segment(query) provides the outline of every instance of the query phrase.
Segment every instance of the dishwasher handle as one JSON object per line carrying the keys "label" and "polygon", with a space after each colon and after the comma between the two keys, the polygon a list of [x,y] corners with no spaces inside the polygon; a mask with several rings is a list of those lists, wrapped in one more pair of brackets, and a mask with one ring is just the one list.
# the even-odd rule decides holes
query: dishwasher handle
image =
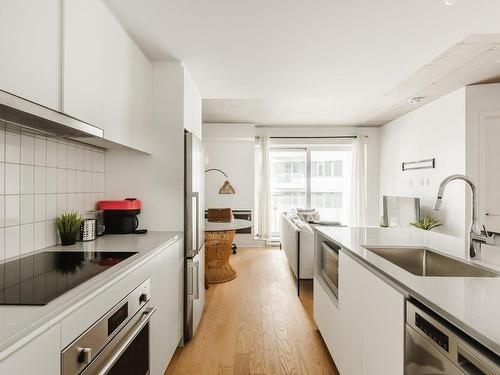
{"label": "dishwasher handle", "polygon": [[458,344],[457,347],[458,356],[457,361],[460,368],[467,374],[474,375],[479,374],[492,375],[496,375],[500,373],[500,367],[496,365],[483,355],[470,347],[466,348],[462,345]]}

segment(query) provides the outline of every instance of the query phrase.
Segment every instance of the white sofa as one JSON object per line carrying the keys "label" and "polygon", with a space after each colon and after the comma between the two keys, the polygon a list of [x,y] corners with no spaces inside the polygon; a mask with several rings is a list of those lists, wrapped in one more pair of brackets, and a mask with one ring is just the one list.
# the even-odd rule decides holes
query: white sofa
{"label": "white sofa", "polygon": [[287,256],[290,266],[296,278],[301,279],[313,279],[314,246],[314,233],[312,228],[305,222],[297,218],[292,220],[285,212],[280,215],[280,236],[281,248]]}

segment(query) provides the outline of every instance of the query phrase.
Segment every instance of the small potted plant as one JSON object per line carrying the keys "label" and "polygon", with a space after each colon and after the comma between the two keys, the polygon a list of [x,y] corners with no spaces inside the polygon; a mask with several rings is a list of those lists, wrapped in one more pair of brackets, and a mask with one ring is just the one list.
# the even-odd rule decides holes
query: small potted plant
{"label": "small potted plant", "polygon": [[436,217],[432,217],[431,215],[428,215],[421,219],[417,219],[415,222],[409,223],[413,226],[417,228],[430,231],[434,228],[442,225]]}
{"label": "small potted plant", "polygon": [[58,216],[55,221],[60,235],[62,245],[66,246],[75,244],[80,227],[83,221],[81,217],[78,213],[74,212],[68,212]]}

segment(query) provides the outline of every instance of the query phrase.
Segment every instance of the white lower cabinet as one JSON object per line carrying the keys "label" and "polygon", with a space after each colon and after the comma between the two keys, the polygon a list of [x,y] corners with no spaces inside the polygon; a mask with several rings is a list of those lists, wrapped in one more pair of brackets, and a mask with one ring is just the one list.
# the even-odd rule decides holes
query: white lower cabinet
{"label": "white lower cabinet", "polygon": [[0,362],[0,374],[26,374],[49,375],[60,374],[60,344],[61,340],[60,333],[60,324],[57,324],[46,331],[24,346]]}
{"label": "white lower cabinet", "polygon": [[364,282],[363,282],[365,270],[357,263],[343,253],[340,253],[339,266],[339,296],[340,318],[341,323],[339,333],[341,342],[339,355],[340,357],[339,370],[342,374],[359,375],[363,373],[362,359],[363,339],[363,323],[362,325],[364,310]]}
{"label": "white lower cabinet", "polygon": [[165,251],[153,259],[154,264],[150,278],[151,282],[151,296],[150,305],[158,307],[155,315],[151,318],[150,331],[150,349],[151,371],[151,375],[163,375],[182,337],[183,331],[183,271],[184,263],[182,242],[178,241],[167,251]]}
{"label": "white lower cabinet", "polygon": [[325,291],[320,281],[315,278],[314,287],[314,316],[318,327],[339,370],[342,375],[404,375],[404,296],[391,286],[371,272],[344,252],[340,250],[339,271],[339,299],[335,303]]}
{"label": "white lower cabinet", "polygon": [[371,272],[363,268],[364,273],[363,316],[363,351],[363,374],[378,375],[403,375],[404,369],[405,306],[404,296]]}
{"label": "white lower cabinet", "polygon": [[313,309],[314,319],[321,333],[325,343],[335,363],[340,363],[339,353],[340,345],[340,337],[337,333],[340,328],[339,309],[331,300],[329,295],[327,294],[318,280],[314,278],[314,290]]}

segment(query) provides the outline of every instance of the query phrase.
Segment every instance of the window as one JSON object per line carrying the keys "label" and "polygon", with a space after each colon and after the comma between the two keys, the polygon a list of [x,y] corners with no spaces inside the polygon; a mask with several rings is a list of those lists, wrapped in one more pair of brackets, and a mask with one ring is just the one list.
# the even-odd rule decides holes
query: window
{"label": "window", "polygon": [[333,167],[333,176],[338,177],[342,177],[343,175],[343,162],[342,160],[332,161]]}
{"label": "window", "polygon": [[277,235],[279,231],[279,216],[281,212],[299,208],[313,208],[319,211],[321,220],[339,221],[344,224],[348,222],[351,190],[351,164],[352,152],[351,145],[340,145],[336,146],[313,146],[300,149],[273,148],[270,153],[271,171],[271,183],[272,211],[271,234]]}
{"label": "window", "polygon": [[271,150],[270,154],[271,172],[271,233],[276,234],[279,230],[279,216],[281,212],[290,210],[297,207],[306,207],[307,203],[306,194],[306,153],[305,149],[299,149],[295,150]]}

